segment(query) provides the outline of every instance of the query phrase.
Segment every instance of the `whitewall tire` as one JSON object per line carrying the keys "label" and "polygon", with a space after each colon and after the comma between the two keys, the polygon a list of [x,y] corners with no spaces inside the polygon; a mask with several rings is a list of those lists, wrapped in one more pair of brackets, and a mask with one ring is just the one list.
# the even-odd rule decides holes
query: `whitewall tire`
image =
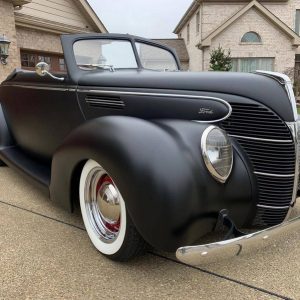
{"label": "whitewall tire", "polygon": [[79,191],[81,212],[84,224],[92,244],[103,254],[115,260],[124,261],[128,260],[141,252],[145,249],[145,243],[142,238],[136,230],[127,212],[125,203],[122,196],[113,180],[108,173],[100,164],[93,160],[88,160],[84,166],[81,174]]}

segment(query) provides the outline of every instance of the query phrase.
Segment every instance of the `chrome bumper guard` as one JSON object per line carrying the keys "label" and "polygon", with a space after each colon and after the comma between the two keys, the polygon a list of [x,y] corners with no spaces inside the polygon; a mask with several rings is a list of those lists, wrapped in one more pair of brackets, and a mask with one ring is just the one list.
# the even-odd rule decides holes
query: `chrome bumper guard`
{"label": "chrome bumper guard", "polygon": [[203,265],[234,257],[260,249],[269,245],[279,243],[284,238],[286,238],[286,233],[296,230],[300,230],[300,216],[276,226],[268,228],[264,230],[256,232],[239,237],[219,242],[202,245],[181,247],[176,252],[176,256],[178,260],[186,264],[196,266]]}

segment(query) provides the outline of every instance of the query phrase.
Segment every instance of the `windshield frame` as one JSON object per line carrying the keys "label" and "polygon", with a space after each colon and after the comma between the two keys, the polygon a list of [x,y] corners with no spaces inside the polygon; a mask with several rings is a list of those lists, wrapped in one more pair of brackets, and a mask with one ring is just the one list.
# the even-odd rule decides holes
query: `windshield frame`
{"label": "windshield frame", "polygon": [[[126,34],[113,34],[91,33],[80,33],[78,34],[65,34],[61,35],[61,39],[64,56],[67,69],[67,77],[66,82],[77,85],[80,78],[88,73],[98,74],[101,72],[104,74],[103,70],[94,70],[88,71],[80,70],[77,65],[76,60],[73,49],[73,46],[75,42],[83,40],[96,39],[108,39],[125,40],[129,41],[132,45],[138,66],[138,68],[133,70],[139,71],[146,70],[142,67],[140,59],[134,42],[139,42],[147,44],[161,48],[170,52],[173,56],[176,62],[179,72],[181,69],[180,62],[175,50],[171,48],[154,41],[147,39]],[[105,70],[105,74],[111,71]]]}
{"label": "windshield frame", "polygon": [[[139,67],[142,69],[156,71],[161,72],[162,70],[149,69],[144,67],[140,59],[140,58],[136,45],[136,43],[144,44],[162,49],[169,52],[172,56],[173,57],[177,67],[177,69],[176,71],[181,71],[181,68],[178,56],[177,57],[176,51],[166,46],[156,42],[149,40],[142,39],[138,38],[134,38],[134,47],[136,55],[136,57],[138,60]],[[174,72],[175,71],[170,71],[170,72]]]}
{"label": "windshield frame", "polygon": [[[101,39],[106,40],[127,41],[131,44],[133,52],[137,65],[137,67],[131,68],[112,68],[115,70],[151,70],[160,72],[164,70],[158,70],[145,68],[142,64],[137,48],[136,43],[139,43],[151,46],[156,47],[169,52],[172,56],[173,57],[179,72],[181,70],[179,60],[175,51],[172,49],[168,47],[153,41],[137,37],[133,37],[128,35],[124,36],[125,35],[112,35],[108,34],[108,35],[104,34],[106,35],[90,36],[86,36],[86,37],[74,40],[73,44],[72,45],[72,50],[75,61],[77,68],[85,72],[92,71],[94,70],[82,70],[77,64],[77,63],[74,51],[74,44],[79,41]],[[102,69],[105,70],[109,70],[107,69]]]}

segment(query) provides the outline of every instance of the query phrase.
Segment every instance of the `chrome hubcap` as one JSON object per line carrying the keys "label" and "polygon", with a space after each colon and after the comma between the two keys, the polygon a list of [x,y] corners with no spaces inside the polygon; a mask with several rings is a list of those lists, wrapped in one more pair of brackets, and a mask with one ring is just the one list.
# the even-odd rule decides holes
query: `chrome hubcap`
{"label": "chrome hubcap", "polygon": [[91,170],[86,180],[85,189],[85,201],[86,209],[89,221],[94,231],[103,242],[107,243],[111,243],[116,240],[119,233],[121,216],[120,199],[120,195],[118,190],[113,181],[106,171],[100,167],[98,167]]}

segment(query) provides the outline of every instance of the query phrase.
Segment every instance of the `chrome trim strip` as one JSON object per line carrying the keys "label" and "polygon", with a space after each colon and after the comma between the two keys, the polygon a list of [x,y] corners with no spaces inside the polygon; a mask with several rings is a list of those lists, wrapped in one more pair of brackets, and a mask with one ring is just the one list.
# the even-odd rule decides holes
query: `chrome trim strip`
{"label": "chrome trim strip", "polygon": [[277,206],[272,206],[262,205],[258,204],[257,207],[271,209],[288,209],[291,207],[289,206],[284,206],[278,207],[280,206],[275,207]]}
{"label": "chrome trim strip", "polygon": [[258,141],[262,141],[278,143],[290,143],[294,141],[292,140],[280,140],[268,139],[258,138],[243,136],[235,135],[231,135],[229,134],[230,137],[245,139]]}
{"label": "chrome trim strip", "polygon": [[282,239],[286,239],[286,235],[290,232],[295,232],[300,230],[300,217],[296,218],[276,226],[271,227],[267,229],[253,233],[248,234],[244,236],[214,243],[195,246],[187,246],[177,249],[176,256],[178,260],[186,264],[197,266],[232,258],[247,253],[253,253],[253,251],[263,248],[269,245],[279,244],[279,247],[282,243]]}
{"label": "chrome trim strip", "polygon": [[227,107],[229,111],[227,115],[223,118],[210,121],[206,121],[192,120],[199,123],[211,123],[220,122],[230,117],[232,113],[232,108],[230,104],[226,101],[220,98],[218,98],[207,96],[188,95],[184,94],[173,94],[157,93],[135,92],[122,91],[102,90],[93,90],[79,89],[78,92],[83,93],[105,94],[118,95],[123,95],[144,96],[162,97],[175,98],[184,98],[195,99],[210,100],[222,103],[223,104]]}
{"label": "chrome trim strip", "polygon": [[300,156],[298,144],[300,142],[298,139],[298,129],[297,122],[287,122],[288,127],[289,127],[293,137],[295,145],[295,158],[296,156],[295,165],[295,179],[294,183],[293,194],[291,204],[292,206],[296,201],[298,189],[299,179],[299,170]]}
{"label": "chrome trim strip", "polygon": [[254,172],[254,174],[259,175],[273,177],[277,177],[288,178],[293,177],[296,175],[294,174],[286,174],[288,175],[282,174],[276,174],[268,173],[258,172]]}
{"label": "chrome trim strip", "polygon": [[57,88],[41,86],[26,85],[18,85],[6,84],[2,86],[10,86],[22,88],[32,89],[45,90],[64,91],[75,92],[76,90],[79,92],[99,94],[126,95],[145,96],[162,97],[166,97],[170,98],[171,97],[182,98],[210,100],[214,101],[219,102],[227,106],[229,113],[224,117],[219,119],[207,121],[191,120],[198,123],[214,123],[223,121],[230,117],[232,113],[232,108],[230,104],[226,101],[220,98],[205,96],[190,95],[182,94],[172,94],[156,93],[134,92],[121,91],[103,90],[88,90],[84,89],[78,90],[75,88]]}
{"label": "chrome trim strip", "polygon": [[293,90],[293,86],[290,78],[286,75],[281,73],[275,72],[273,72],[258,70],[253,73],[264,75],[273,78],[273,79],[278,81],[280,84],[284,85],[286,91],[292,107],[294,117],[294,121],[297,121],[298,117],[297,106],[295,96]]}
{"label": "chrome trim strip", "polygon": [[24,85],[11,84],[5,84],[1,86],[8,87],[12,87],[21,88],[30,89],[45,90],[58,91],[71,92],[75,92],[76,90],[77,89],[72,86],[73,87],[58,88],[43,86]]}

